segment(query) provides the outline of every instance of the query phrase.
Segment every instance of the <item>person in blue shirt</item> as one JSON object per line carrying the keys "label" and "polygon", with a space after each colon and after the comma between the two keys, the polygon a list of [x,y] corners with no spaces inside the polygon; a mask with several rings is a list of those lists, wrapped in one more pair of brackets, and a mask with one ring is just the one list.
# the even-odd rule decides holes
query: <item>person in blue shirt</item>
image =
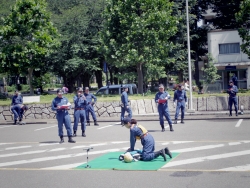
{"label": "person in blue shirt", "polygon": [[[20,113],[21,106],[23,103],[23,99],[21,95],[19,94],[19,90],[18,92],[16,89],[15,94],[12,99],[11,106],[11,111],[13,112],[14,116],[14,123],[15,125],[19,116],[19,111]],[[19,120],[20,122],[20,117]]]}
{"label": "person in blue shirt", "polygon": [[172,158],[172,154],[171,153],[167,147],[156,152],[154,152],[155,148],[155,142],[153,136],[141,125],[137,124],[137,122],[135,119],[131,119],[128,117],[127,117],[123,120],[124,122],[124,126],[130,130],[130,148],[127,150],[128,152],[135,151],[135,146],[136,140],[141,140],[141,143],[143,147],[141,152],[141,156],[140,160],[146,161],[150,161],[161,156],[163,157],[164,161],[167,161],[165,153],[166,154],[171,158]]}
{"label": "person in blue shirt", "polygon": [[[183,119],[184,121],[185,107],[187,106],[187,102],[186,91],[184,90],[182,85],[180,85],[182,84],[178,85],[178,88],[174,93],[173,103],[175,108],[175,105],[176,107],[175,119],[174,123],[177,124],[177,120],[179,115],[180,108],[181,110],[181,123],[184,123]],[[176,102],[177,102],[177,106],[176,106]]]}
{"label": "person in blue shirt", "polygon": [[237,96],[238,90],[237,86],[235,86],[233,81],[231,80],[230,79],[229,84],[228,90],[227,92],[229,95],[229,103],[228,101],[229,107],[229,116],[232,116],[232,105],[234,104],[236,115],[237,117],[238,115],[238,105]]}
{"label": "person in blue shirt", "polygon": [[169,124],[170,130],[171,131],[175,131],[173,130],[172,121],[169,114],[168,103],[168,99],[170,99],[170,94],[169,96],[168,92],[164,91],[164,87],[163,84],[160,84],[159,87],[159,91],[155,96],[155,101],[158,105],[158,110],[160,122],[160,124],[162,128],[162,132],[166,131],[165,130],[164,124],[164,120],[163,117],[164,115]]}
{"label": "person in blue shirt", "polygon": [[81,124],[82,136],[85,137],[86,137],[85,133],[86,125],[86,117],[85,108],[87,103],[86,98],[83,94],[83,90],[80,86],[77,90],[77,94],[73,99],[75,108],[74,109],[74,124],[73,128],[74,132],[73,136],[78,136],[76,135],[79,119],[80,119]]}
{"label": "person in blue shirt", "polygon": [[58,134],[61,140],[60,139],[60,143],[62,143],[64,142],[63,133],[63,124],[64,124],[67,131],[68,138],[68,142],[71,143],[75,143],[75,142],[72,138],[71,120],[68,111],[71,107],[71,106],[67,98],[63,96],[63,91],[60,89],[58,89],[57,92],[57,97],[54,98],[51,105],[51,109],[57,113],[56,116],[58,123]]}
{"label": "person in blue shirt", "polygon": [[122,101],[121,108],[121,125],[123,125],[123,123],[125,112],[129,113],[128,114],[128,117],[131,118],[132,118],[132,111],[128,103],[129,102],[128,97],[128,93],[127,95],[128,89],[128,87],[126,86],[124,86],[123,89],[124,90],[121,95],[121,103]]}
{"label": "person in blue shirt", "polygon": [[238,79],[235,73],[234,75],[233,73],[232,80],[234,84],[234,85],[238,87]]}
{"label": "person in blue shirt", "polygon": [[[92,106],[96,103],[97,99],[93,94],[89,92],[89,88],[87,87],[85,87],[85,90],[84,95],[86,98],[87,103],[86,108],[86,113],[87,125],[90,126],[90,121],[89,114],[90,112],[94,121],[94,125],[98,126],[99,124],[97,123],[97,119],[95,113],[94,106]],[[92,101],[94,98],[94,102]]]}

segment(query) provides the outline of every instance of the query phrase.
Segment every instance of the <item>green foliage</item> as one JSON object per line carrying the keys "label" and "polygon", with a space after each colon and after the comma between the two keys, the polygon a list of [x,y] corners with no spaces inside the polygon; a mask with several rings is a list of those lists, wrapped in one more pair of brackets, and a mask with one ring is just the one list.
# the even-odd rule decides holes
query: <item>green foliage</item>
{"label": "green foliage", "polygon": [[[101,50],[104,54],[107,62],[120,68],[125,67],[132,67],[136,68],[138,76],[137,80],[138,82],[139,93],[142,93],[142,79],[143,81],[142,71],[143,67],[150,68],[147,64],[154,64],[155,66],[162,67],[172,61],[168,56],[168,52],[173,49],[174,44],[168,39],[175,34],[177,30],[178,18],[172,16],[172,7],[173,3],[171,3],[167,0],[140,0],[136,1],[132,0],[123,1],[117,0],[107,0],[107,6],[104,15],[105,22],[103,31],[101,36],[102,40],[102,46]],[[162,76],[162,72],[156,75],[159,77]]]}
{"label": "green foliage", "polygon": [[242,51],[248,55],[249,58],[250,56],[250,34],[249,30],[250,26],[249,14],[250,10],[250,0],[243,0],[240,6],[240,10],[236,15],[237,22],[240,26],[238,30],[239,34],[242,39],[242,42],[241,47]]}
{"label": "green foliage", "polygon": [[206,68],[202,68],[202,71],[204,71],[204,78],[203,83],[205,84],[209,84],[213,83],[218,79],[221,77],[221,76],[217,74],[217,70],[218,71],[216,67],[214,65],[213,60],[209,54],[208,57],[208,62],[206,66],[204,67]]}

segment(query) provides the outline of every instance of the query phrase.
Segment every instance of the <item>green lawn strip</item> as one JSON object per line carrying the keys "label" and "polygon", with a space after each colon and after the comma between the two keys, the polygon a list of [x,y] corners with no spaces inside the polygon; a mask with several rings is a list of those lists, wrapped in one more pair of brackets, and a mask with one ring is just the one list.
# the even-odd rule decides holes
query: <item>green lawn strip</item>
{"label": "green lawn strip", "polygon": [[153,171],[158,170],[167,163],[169,162],[175,158],[180,154],[178,153],[172,153],[172,159],[170,159],[167,155],[167,161],[164,161],[162,157],[159,157],[151,161],[139,161],[130,163],[126,163],[122,161],[118,160],[118,157],[124,152],[112,152],[105,154],[90,161],[88,164],[92,168],[85,168],[87,164],[86,163],[79,166],[73,169],[82,170],[126,170],[130,171],[135,170],[133,171],[139,170],[137,171],[149,170]]}

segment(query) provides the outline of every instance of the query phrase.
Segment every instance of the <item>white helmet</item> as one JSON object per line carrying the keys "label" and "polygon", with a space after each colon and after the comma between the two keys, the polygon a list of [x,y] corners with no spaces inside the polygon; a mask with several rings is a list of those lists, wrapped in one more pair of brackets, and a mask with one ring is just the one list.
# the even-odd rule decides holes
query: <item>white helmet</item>
{"label": "white helmet", "polygon": [[133,158],[130,152],[126,152],[124,155],[124,162],[129,163],[133,161]]}

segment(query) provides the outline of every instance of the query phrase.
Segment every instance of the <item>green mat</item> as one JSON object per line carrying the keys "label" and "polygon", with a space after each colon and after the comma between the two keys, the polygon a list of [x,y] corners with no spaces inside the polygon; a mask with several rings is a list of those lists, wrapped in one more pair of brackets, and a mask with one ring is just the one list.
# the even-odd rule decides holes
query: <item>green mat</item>
{"label": "green mat", "polygon": [[123,153],[124,152],[110,152],[92,160],[87,164],[91,166],[91,168],[86,168],[85,169],[86,163],[79,166],[74,169],[89,170],[137,170],[157,170],[178,156],[179,153],[172,153],[172,159],[170,159],[167,155],[167,161],[164,161],[162,157],[160,156],[157,158],[151,161],[139,161],[130,163],[126,163],[118,160],[119,155]]}

